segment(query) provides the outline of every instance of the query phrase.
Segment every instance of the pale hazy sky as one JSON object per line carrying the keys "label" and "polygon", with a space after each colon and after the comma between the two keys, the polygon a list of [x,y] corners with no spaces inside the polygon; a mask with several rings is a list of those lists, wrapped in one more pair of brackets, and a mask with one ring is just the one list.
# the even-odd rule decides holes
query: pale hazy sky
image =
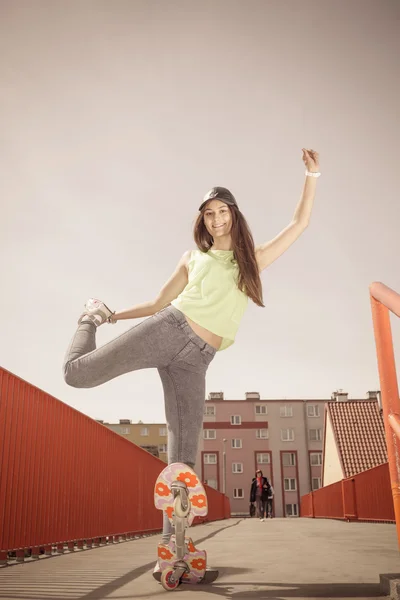
{"label": "pale hazy sky", "polygon": [[[233,190],[259,244],[269,240],[290,222],[304,181],[302,146],[320,151],[322,175],[309,228],[292,248],[262,275],[266,309],[250,304],[234,346],[218,354],[208,372],[207,392],[224,390],[226,398],[243,399],[246,391],[259,391],[264,398],[329,398],[332,391],[342,387],[354,399],[379,386],[368,286],[377,279],[400,292],[399,249],[399,108],[400,4],[394,0],[113,0],[2,0],[0,20],[0,105],[1,223],[0,365],[94,418],[164,421],[162,389],[156,370],[132,373],[93,390],[70,389],[63,381],[60,365],[85,300],[93,295],[117,310],[154,298],[185,250],[193,248],[192,227],[200,200],[209,187],[220,184]],[[100,345],[134,324],[127,322],[97,330]],[[392,319],[399,361],[400,325]]]}

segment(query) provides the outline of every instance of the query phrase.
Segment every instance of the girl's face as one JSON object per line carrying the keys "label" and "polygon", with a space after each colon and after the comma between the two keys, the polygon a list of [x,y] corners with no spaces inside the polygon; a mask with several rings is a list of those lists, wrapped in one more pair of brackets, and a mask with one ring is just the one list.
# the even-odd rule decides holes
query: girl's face
{"label": "girl's face", "polygon": [[207,230],[214,239],[220,237],[225,236],[230,234],[232,226],[232,219],[231,212],[227,204],[217,199],[215,200],[211,200],[206,206],[203,217],[205,226]]}

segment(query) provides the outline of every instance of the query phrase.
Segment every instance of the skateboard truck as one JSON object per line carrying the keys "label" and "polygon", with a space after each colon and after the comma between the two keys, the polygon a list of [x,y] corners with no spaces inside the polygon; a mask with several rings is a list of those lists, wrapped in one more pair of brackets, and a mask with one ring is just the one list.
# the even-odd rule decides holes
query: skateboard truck
{"label": "skateboard truck", "polygon": [[185,531],[187,527],[187,518],[190,512],[191,504],[188,495],[187,487],[185,483],[181,481],[175,481],[171,483],[171,491],[174,497],[174,501],[173,505],[174,511],[175,541],[176,555],[177,561],[174,563],[173,570],[164,571],[161,578],[161,582],[164,588],[168,590],[173,589],[179,585],[181,577],[186,573],[190,571],[189,567],[183,559],[187,552],[185,540]]}

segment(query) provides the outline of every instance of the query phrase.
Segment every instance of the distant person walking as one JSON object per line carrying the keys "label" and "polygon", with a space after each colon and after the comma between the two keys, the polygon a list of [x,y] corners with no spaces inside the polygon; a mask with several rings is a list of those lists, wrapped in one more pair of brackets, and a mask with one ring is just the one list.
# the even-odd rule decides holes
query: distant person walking
{"label": "distant person walking", "polygon": [[273,514],[273,506],[274,490],[272,485],[270,485],[267,501],[266,513],[267,517],[272,518]]}
{"label": "distant person walking", "polygon": [[255,476],[252,481],[250,493],[250,503],[256,503],[256,514],[260,519],[260,521],[264,521],[264,517],[266,514],[268,497],[270,493],[271,486],[269,482],[267,477],[264,477],[261,470],[257,470]]}

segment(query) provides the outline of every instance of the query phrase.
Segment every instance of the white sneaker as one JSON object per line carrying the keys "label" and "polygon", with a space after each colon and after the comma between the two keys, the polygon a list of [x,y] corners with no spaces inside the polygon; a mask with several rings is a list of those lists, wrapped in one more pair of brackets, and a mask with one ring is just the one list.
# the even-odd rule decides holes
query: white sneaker
{"label": "white sneaker", "polygon": [[97,327],[106,322],[113,313],[101,300],[90,298],[85,305],[85,310],[80,317],[77,324],[81,324],[83,322],[93,322]]}
{"label": "white sneaker", "polygon": [[260,518],[260,521],[264,521],[264,519],[262,518]]}

